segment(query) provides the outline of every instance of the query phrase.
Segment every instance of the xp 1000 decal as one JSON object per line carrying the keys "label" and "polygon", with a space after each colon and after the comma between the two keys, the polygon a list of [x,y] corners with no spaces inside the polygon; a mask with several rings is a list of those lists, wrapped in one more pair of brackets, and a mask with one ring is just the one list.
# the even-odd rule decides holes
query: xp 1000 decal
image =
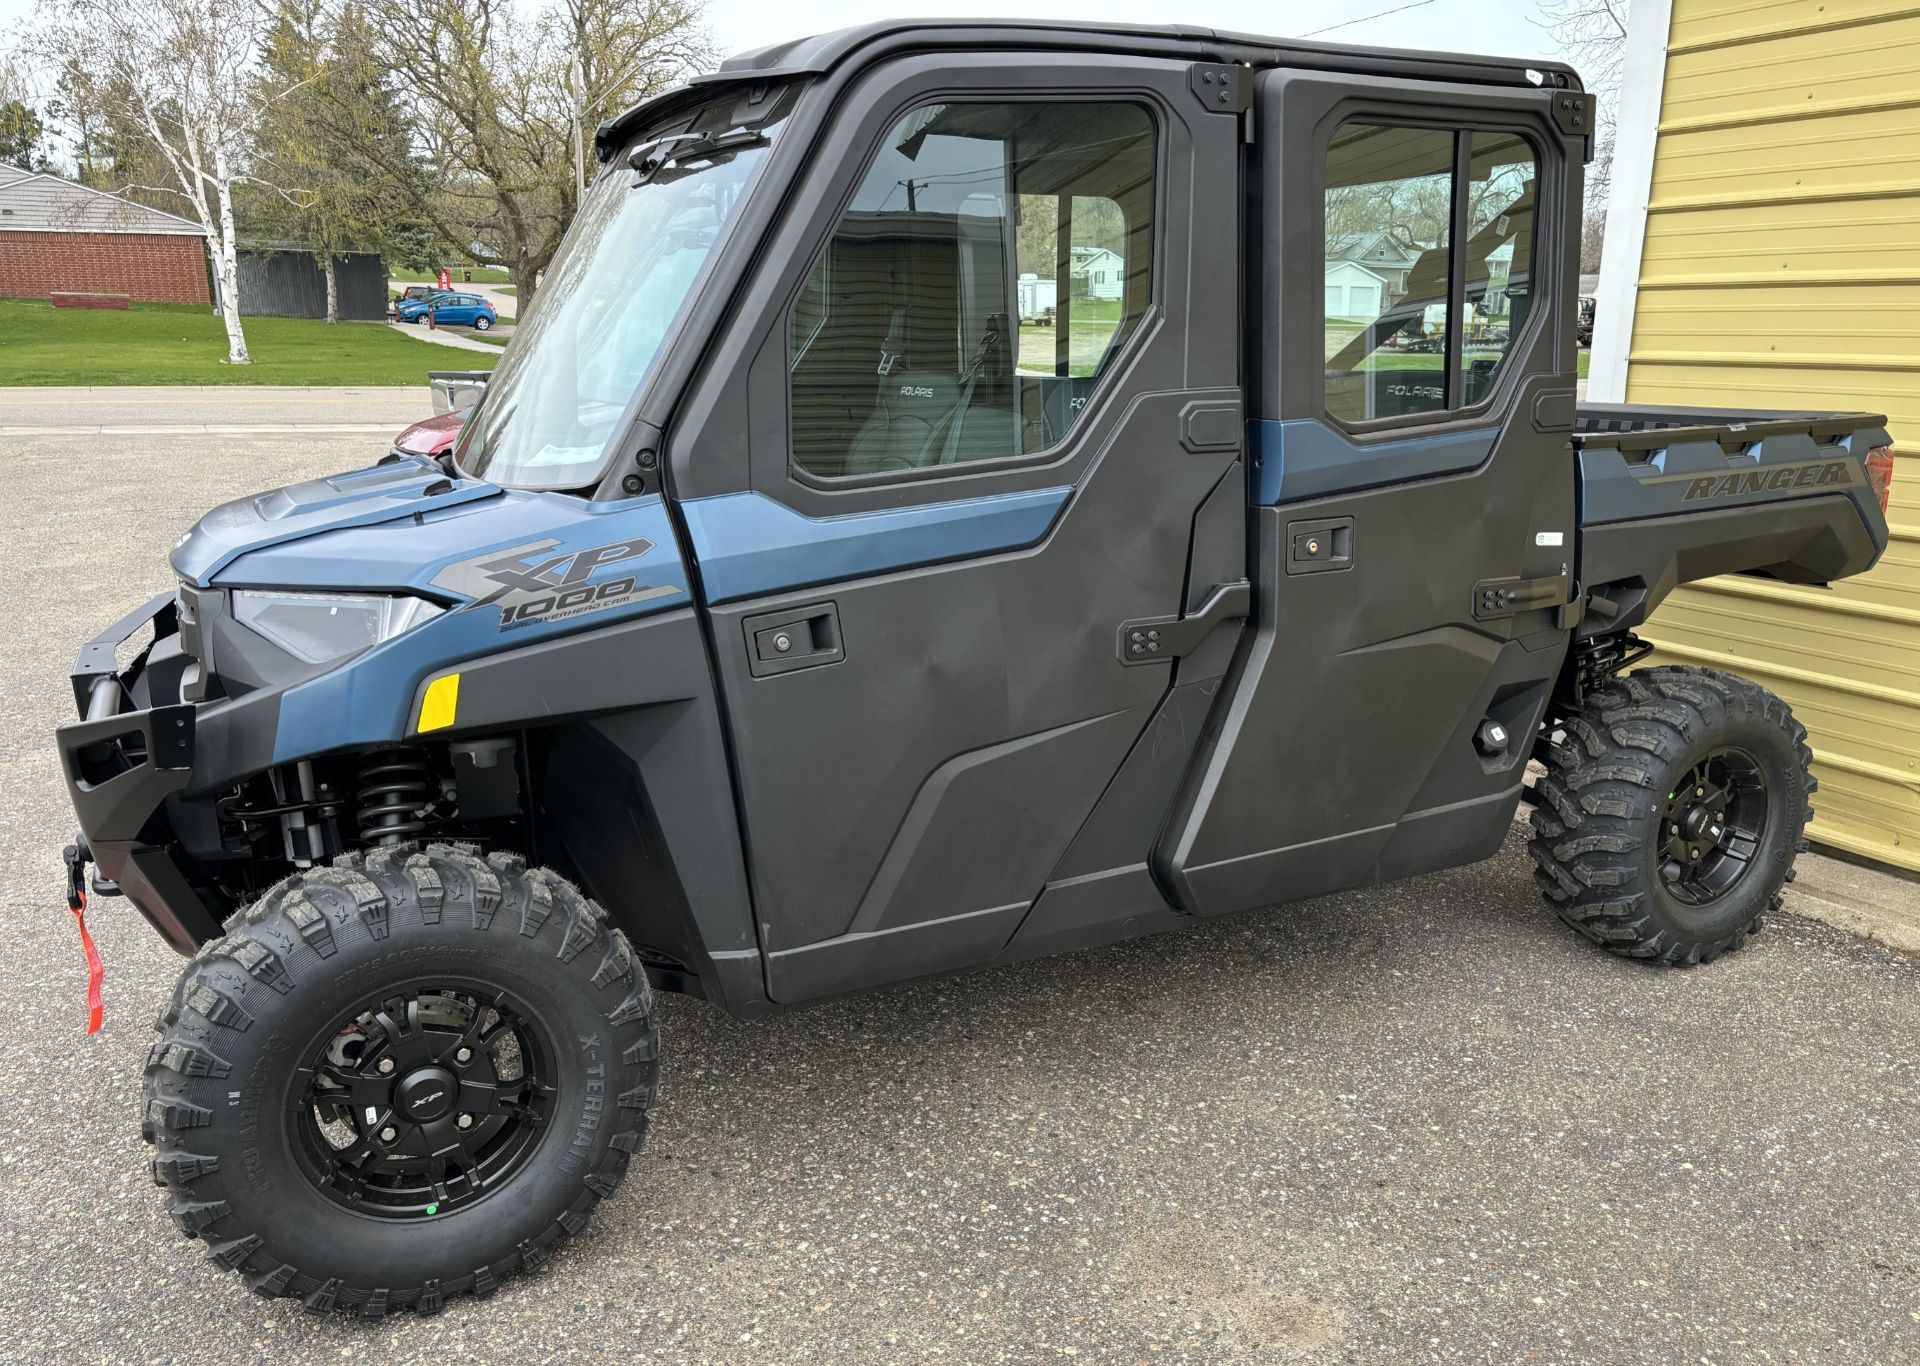
{"label": "xp 1000 decal", "polygon": [[639,537],[576,551],[548,555],[561,542],[547,539],[489,553],[449,565],[433,577],[432,584],[473,599],[460,612],[491,608],[499,612],[499,628],[502,632],[533,624],[556,622],[678,593],[678,587],[643,584],[634,572],[618,571],[595,579],[596,572],[640,559],[656,547],[651,539]]}

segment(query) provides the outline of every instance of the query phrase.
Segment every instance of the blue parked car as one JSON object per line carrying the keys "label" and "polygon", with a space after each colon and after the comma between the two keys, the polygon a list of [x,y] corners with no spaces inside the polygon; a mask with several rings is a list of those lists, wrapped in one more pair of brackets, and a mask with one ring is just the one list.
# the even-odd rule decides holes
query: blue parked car
{"label": "blue parked car", "polygon": [[497,312],[489,302],[478,295],[446,292],[413,299],[401,299],[396,308],[397,317],[404,322],[424,323],[431,308],[436,325],[457,325],[470,326],[482,331],[490,329],[498,320]]}

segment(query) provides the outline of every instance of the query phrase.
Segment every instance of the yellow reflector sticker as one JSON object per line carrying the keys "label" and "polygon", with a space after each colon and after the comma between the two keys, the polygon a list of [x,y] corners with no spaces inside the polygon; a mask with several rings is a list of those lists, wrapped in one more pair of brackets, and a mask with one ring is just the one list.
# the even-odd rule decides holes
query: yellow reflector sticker
{"label": "yellow reflector sticker", "polygon": [[449,727],[455,723],[460,675],[456,673],[435,679],[428,685],[421,704],[417,731],[423,733]]}

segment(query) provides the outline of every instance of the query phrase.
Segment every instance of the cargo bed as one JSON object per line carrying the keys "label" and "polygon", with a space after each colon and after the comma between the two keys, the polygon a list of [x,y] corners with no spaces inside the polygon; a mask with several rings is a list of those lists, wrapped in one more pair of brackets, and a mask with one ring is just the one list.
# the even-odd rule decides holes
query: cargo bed
{"label": "cargo bed", "polygon": [[1580,469],[1578,577],[1590,594],[1580,633],[1591,634],[1634,626],[1676,585],[1731,572],[1795,583],[1823,585],[1871,567],[1887,540],[1880,479],[1891,478],[1890,437],[1879,415],[1652,407],[1639,405],[1580,405],[1572,439]]}

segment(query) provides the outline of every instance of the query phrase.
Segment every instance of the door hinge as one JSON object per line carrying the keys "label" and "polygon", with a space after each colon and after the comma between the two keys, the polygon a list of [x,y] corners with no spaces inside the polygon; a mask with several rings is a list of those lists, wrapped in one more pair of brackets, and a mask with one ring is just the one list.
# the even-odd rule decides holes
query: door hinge
{"label": "door hinge", "polygon": [[1562,89],[1552,94],[1552,110],[1555,123],[1562,135],[1583,138],[1583,161],[1591,162],[1596,144],[1595,132],[1596,102],[1593,92]]}
{"label": "door hinge", "polygon": [[1236,63],[1197,63],[1190,66],[1190,87],[1203,106],[1217,113],[1240,114],[1252,107],[1252,73],[1250,68]]}
{"label": "door hinge", "polygon": [[1192,614],[1138,619],[1122,622],[1118,632],[1118,657],[1124,665],[1150,664],[1184,656],[1196,649],[1217,626],[1226,621],[1249,616],[1251,609],[1251,589],[1247,580],[1214,586],[1198,610]]}

